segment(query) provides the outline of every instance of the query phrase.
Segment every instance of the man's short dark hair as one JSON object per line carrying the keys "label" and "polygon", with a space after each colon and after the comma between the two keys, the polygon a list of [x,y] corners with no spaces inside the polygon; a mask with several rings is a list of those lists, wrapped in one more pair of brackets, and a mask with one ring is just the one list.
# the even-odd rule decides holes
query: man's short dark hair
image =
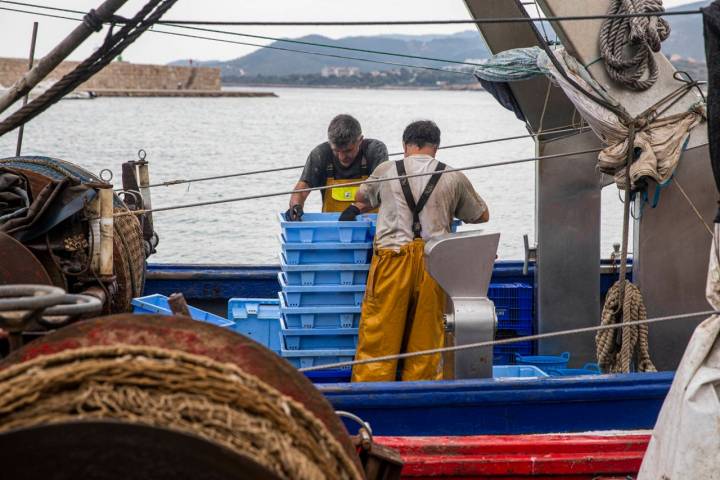
{"label": "man's short dark hair", "polygon": [[340,114],[333,118],[330,123],[328,129],[328,141],[335,146],[342,148],[350,146],[358,140],[362,134],[361,126],[357,119],[347,114]]}
{"label": "man's short dark hair", "polygon": [[428,120],[414,121],[406,127],[403,134],[402,140],[405,145],[411,144],[416,146],[422,148],[429,144],[435,146],[440,146],[441,133],[439,127],[432,121]]}

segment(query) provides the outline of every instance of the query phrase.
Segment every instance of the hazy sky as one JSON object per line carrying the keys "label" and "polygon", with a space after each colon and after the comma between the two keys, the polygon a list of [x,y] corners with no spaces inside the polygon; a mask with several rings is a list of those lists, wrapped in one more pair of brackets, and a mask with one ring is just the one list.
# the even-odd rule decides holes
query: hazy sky
{"label": "hazy sky", "polygon": [[[412,20],[469,18],[463,0],[292,0],[179,0],[167,15],[166,19],[249,20],[287,21],[322,20]],[[138,63],[164,63],[178,59],[232,59],[249,53],[256,48],[158,34],[148,32],[125,51],[124,59]],[[39,20],[37,55],[41,57],[74,28],[75,22],[0,10],[0,57],[27,57],[32,21]],[[419,34],[432,33],[451,33],[473,28],[460,26],[353,27],[234,27],[239,32],[282,37],[296,37],[316,32],[334,38],[343,36],[391,33]],[[100,4],[100,0],[25,0],[32,3],[85,11]],[[95,34],[73,54],[72,59],[82,59],[102,42],[102,34]],[[130,16],[144,4],[146,0],[129,0],[119,14]],[[664,6],[671,7],[687,4],[691,0],[664,0]],[[0,3],[2,7],[24,8]],[[265,41],[247,40],[252,43],[270,43]],[[217,27],[228,31],[233,27]],[[580,2],[595,0],[568,0]],[[240,37],[230,37],[242,41]]]}

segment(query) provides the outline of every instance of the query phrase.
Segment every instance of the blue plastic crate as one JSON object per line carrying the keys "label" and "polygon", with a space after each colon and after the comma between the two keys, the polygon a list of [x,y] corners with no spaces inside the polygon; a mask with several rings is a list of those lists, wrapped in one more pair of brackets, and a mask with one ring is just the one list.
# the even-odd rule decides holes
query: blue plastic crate
{"label": "blue plastic crate", "polygon": [[279,292],[280,309],[288,328],[314,328],[318,329],[329,328],[358,328],[361,315],[361,306],[325,306],[303,307],[288,307],[284,292]]}
{"label": "blue plastic crate", "polygon": [[519,328],[532,331],[533,327],[533,313],[534,309],[533,296],[533,289],[531,285],[524,283],[497,283],[489,285],[488,294],[488,298],[493,301],[498,319],[498,326],[501,328]]}
{"label": "blue plastic crate", "polygon": [[[287,350],[281,348],[280,355],[297,368],[304,368],[341,362],[353,361],[355,353],[355,349],[339,349],[317,350]],[[351,370],[349,366],[338,370]]]}
{"label": "blue plastic crate", "polygon": [[331,285],[309,286],[300,286],[288,285],[286,277],[284,272],[278,272],[278,278],[279,282],[288,304],[291,307],[324,306],[342,306],[346,305],[355,306],[361,305],[366,287],[363,285]]}
{"label": "blue plastic crate", "polygon": [[493,378],[525,378],[548,377],[548,374],[535,366],[527,365],[493,365]]}
{"label": "blue plastic crate", "polygon": [[282,235],[280,236],[281,250],[284,255],[288,265],[344,264],[368,264],[372,250],[372,243],[368,242],[364,243],[312,243],[308,244],[298,243],[287,243]]}
{"label": "blue plastic crate", "polygon": [[533,306],[533,287],[526,283],[517,282],[515,283],[491,283],[488,290],[488,297],[495,303],[496,307],[515,309],[528,309],[532,310]]}
{"label": "blue plastic crate", "polygon": [[498,318],[498,322],[504,326],[512,327],[513,326],[531,326],[533,321],[533,308],[523,309],[518,309],[503,307],[496,307],[496,313]]}
{"label": "blue plastic crate", "polygon": [[280,330],[280,301],[275,298],[231,298],[228,302],[228,319],[234,322],[233,330],[252,339],[279,354],[280,348],[279,334]]}
{"label": "blue plastic crate", "polygon": [[311,243],[334,242],[348,243],[357,242],[364,243],[372,240],[371,231],[372,223],[370,219],[364,216],[359,216],[357,221],[349,222],[343,222],[337,221],[341,213],[305,213],[301,221],[289,222],[285,220],[284,213],[278,215],[285,240],[289,243]]}
{"label": "blue plastic crate", "polygon": [[559,355],[525,355],[518,353],[515,356],[515,364],[533,365],[545,370],[548,369],[562,369],[567,368],[567,365],[570,358],[570,352],[565,352]]}
{"label": "blue plastic crate", "polygon": [[515,354],[528,355],[532,355],[534,351],[534,344],[530,341],[524,341],[510,344],[496,345],[493,348],[494,364],[511,364],[515,363]]}
{"label": "blue plastic crate", "polygon": [[[133,312],[140,314],[150,314],[173,315],[168,303],[168,297],[160,294],[155,294],[136,298],[132,300]],[[192,319],[222,327],[231,327],[233,322],[213,314],[191,306],[188,306]]]}
{"label": "blue plastic crate", "polygon": [[495,334],[495,339],[502,339],[515,338],[532,335],[532,330],[528,327],[517,327],[515,328],[497,328]]}
{"label": "blue plastic crate", "polygon": [[357,347],[358,333],[358,328],[316,329],[288,328],[283,317],[280,320],[280,331],[281,343],[284,348],[288,350],[316,350],[339,349],[354,349]]}
{"label": "blue plastic crate", "polygon": [[284,254],[280,253],[281,269],[285,272],[288,285],[302,285],[306,286],[321,285],[366,285],[370,264],[330,264],[308,265],[289,265],[286,260]]}
{"label": "blue plastic crate", "polygon": [[552,376],[566,376],[589,375],[597,375],[602,373],[597,363],[586,363],[583,368],[543,368],[547,373]]}

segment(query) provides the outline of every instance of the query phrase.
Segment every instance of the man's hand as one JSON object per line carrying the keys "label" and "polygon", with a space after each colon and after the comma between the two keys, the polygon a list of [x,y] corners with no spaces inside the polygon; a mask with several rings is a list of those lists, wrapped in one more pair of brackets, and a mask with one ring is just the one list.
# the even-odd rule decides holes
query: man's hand
{"label": "man's hand", "polygon": [[338,221],[355,221],[357,216],[361,213],[360,209],[354,205],[351,205],[345,209],[341,214]]}
{"label": "man's hand", "polygon": [[302,205],[296,204],[289,208],[285,213],[285,217],[286,221],[301,221],[304,213]]}

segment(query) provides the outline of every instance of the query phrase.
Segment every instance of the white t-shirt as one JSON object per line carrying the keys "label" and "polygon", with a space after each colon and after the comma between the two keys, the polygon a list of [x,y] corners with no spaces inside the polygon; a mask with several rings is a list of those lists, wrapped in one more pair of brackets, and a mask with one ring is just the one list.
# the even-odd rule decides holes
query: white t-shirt
{"label": "white t-shirt", "polygon": [[[482,216],[487,209],[486,203],[474,189],[468,178],[461,172],[448,172],[442,174],[435,188],[420,214],[420,220],[422,227],[422,238],[426,240],[449,232],[454,217],[466,223],[480,223]],[[380,207],[378,216],[375,243],[376,248],[399,250],[400,247],[413,241],[414,236],[412,231],[413,215],[406,202],[399,179],[382,182],[363,184],[360,188],[373,208]],[[408,175],[435,171],[438,161],[429,155],[412,155],[404,159],[405,168]],[[369,179],[385,178],[398,176],[395,161],[388,161],[381,164],[374,170]],[[417,202],[431,177],[431,175],[408,178],[415,202]]]}

